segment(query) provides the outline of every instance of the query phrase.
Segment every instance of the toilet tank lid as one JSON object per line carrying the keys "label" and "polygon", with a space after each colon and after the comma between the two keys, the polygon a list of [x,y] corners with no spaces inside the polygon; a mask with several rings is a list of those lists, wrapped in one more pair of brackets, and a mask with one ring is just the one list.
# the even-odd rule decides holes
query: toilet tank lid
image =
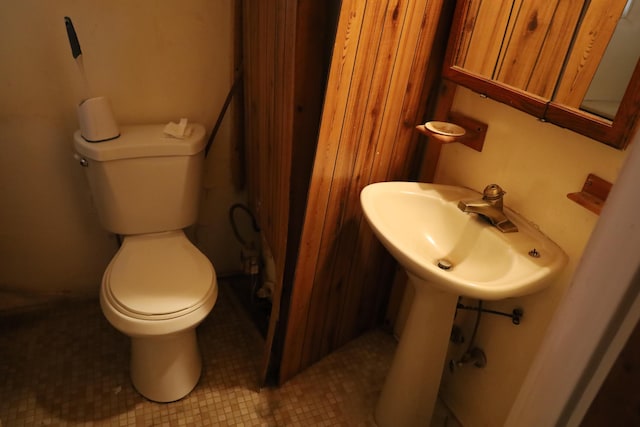
{"label": "toilet tank lid", "polygon": [[120,137],[115,139],[96,143],[87,142],[81,135],[79,130],[74,133],[74,147],[79,154],[97,161],[103,161],[132,158],[164,156],[187,156],[197,154],[205,148],[205,127],[196,123],[191,123],[187,126],[191,129],[190,135],[181,139],[165,135],[163,131],[165,124],[120,126]]}

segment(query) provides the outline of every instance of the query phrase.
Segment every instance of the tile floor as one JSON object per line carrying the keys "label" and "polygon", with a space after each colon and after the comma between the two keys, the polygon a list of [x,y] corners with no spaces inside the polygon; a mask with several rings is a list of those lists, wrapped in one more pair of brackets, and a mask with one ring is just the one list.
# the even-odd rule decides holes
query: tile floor
{"label": "tile floor", "polygon": [[[371,415],[396,345],[392,337],[381,331],[371,331],[330,355],[279,388],[259,389],[257,372],[263,343],[255,328],[233,302],[229,290],[222,286],[219,299],[211,314],[197,329],[204,361],[203,374],[195,390],[183,400],[167,404],[152,403],[135,392],[128,379],[128,339],[112,328],[103,317],[96,300],[61,304],[34,312],[0,316],[0,426],[222,426],[376,426]],[[457,424],[440,405],[431,426],[453,426]]]}

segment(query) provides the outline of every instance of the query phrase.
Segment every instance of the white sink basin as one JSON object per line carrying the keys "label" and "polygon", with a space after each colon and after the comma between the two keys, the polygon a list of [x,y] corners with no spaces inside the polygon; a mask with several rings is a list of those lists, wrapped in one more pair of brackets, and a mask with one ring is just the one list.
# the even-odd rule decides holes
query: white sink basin
{"label": "white sink basin", "polygon": [[[538,291],[549,285],[566,263],[567,257],[561,249],[532,225],[514,212],[505,207],[504,212],[510,220],[518,226],[519,232],[503,233],[484,219],[475,214],[463,213],[457,206],[458,201],[471,199],[480,200],[482,195],[474,191],[460,187],[409,182],[383,182],[369,185],[361,192],[361,202],[366,218],[377,236],[387,249],[408,272],[442,290],[459,295],[486,300],[494,300],[525,295]],[[452,265],[447,271],[439,267],[439,263]],[[538,256],[529,255],[534,249]]]}

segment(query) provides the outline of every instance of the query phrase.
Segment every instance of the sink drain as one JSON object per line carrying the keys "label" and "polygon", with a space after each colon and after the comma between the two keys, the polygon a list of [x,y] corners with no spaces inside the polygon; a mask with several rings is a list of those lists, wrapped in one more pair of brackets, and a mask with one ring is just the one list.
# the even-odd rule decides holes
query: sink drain
{"label": "sink drain", "polygon": [[449,260],[445,259],[439,259],[437,262],[437,266],[441,269],[447,271],[445,270],[450,270],[453,266],[453,265]]}

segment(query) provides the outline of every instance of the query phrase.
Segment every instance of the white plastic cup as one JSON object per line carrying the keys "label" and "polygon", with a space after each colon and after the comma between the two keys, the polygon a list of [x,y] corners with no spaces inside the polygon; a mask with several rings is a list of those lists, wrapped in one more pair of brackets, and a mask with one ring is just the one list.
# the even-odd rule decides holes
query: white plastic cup
{"label": "white plastic cup", "polygon": [[78,116],[80,127],[82,137],[89,142],[101,142],[116,138],[120,136],[120,132],[111,108],[109,100],[105,97],[95,97],[84,100],[78,107]]}

